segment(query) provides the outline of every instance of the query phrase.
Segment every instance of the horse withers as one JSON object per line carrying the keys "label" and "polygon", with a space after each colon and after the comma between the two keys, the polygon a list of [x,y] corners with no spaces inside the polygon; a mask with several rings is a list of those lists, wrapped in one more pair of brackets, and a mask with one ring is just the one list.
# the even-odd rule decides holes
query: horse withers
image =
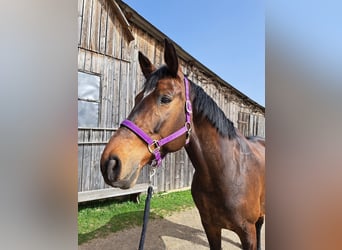
{"label": "horse withers", "polygon": [[260,235],[265,213],[265,140],[258,137],[244,137],[224,114],[211,97],[206,94],[202,88],[187,79],[180,68],[175,48],[171,42],[165,40],[164,60],[166,64],[157,69],[143,54],[139,52],[139,62],[143,73],[146,79],[143,89],[135,98],[135,105],[127,118],[110,140],[104,149],[101,159],[101,171],[106,183],[114,187],[126,189],[134,186],[143,167],[148,164],[158,165],[166,154],[180,150],[184,146],[189,157],[195,169],[191,189],[192,195],[200,214],[202,223],[212,250],[221,249],[221,229],[229,229],[237,233],[245,250],[261,249]]}

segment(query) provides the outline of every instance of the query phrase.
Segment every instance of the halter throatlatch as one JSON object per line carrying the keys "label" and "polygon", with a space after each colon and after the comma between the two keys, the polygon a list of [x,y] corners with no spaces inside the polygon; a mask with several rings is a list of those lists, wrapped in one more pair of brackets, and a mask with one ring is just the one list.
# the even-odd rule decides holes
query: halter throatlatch
{"label": "halter throatlatch", "polygon": [[149,152],[153,154],[155,158],[152,162],[152,167],[160,166],[163,158],[160,152],[161,147],[166,144],[172,141],[185,134],[186,134],[186,140],[185,144],[189,143],[191,131],[191,121],[192,105],[190,100],[189,85],[188,79],[184,76],[185,92],[186,101],[185,104],[185,112],[186,118],[185,125],[180,129],[168,136],[159,140],[154,140],[141,129],[131,121],[126,119],[120,125],[129,129],[142,139],[147,145]]}

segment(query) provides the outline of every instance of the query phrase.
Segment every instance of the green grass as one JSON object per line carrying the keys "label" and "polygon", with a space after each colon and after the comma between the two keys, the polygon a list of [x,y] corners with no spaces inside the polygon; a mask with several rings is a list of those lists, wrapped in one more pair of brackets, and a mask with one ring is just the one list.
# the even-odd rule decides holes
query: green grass
{"label": "green grass", "polygon": [[[139,204],[130,201],[124,202],[113,201],[95,202],[84,205],[80,205],[78,209],[78,245],[97,237],[104,237],[110,233],[133,227],[142,225],[144,207],[145,203],[146,195],[142,195]],[[150,219],[162,218],[175,212],[183,210],[187,208],[194,207],[194,203],[191,195],[190,190],[177,192],[157,194],[154,195],[151,200]]]}

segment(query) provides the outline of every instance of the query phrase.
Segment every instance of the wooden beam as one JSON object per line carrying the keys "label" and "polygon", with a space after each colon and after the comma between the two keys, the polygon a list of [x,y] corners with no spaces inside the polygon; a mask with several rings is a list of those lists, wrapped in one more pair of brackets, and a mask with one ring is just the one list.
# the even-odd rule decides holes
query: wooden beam
{"label": "wooden beam", "polygon": [[[129,189],[109,188],[97,190],[78,192],[78,202],[83,202],[87,201],[103,199],[108,198],[123,196],[134,194],[138,194],[147,192],[147,187],[148,189],[149,184],[145,183],[141,184],[138,184],[134,186],[135,187]],[[154,187],[153,187],[154,191],[158,188]]]}

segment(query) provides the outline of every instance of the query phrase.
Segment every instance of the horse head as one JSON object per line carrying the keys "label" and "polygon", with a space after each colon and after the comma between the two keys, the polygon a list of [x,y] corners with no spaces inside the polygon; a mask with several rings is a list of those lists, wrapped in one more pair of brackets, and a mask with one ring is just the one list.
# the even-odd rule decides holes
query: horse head
{"label": "horse head", "polygon": [[[187,110],[191,112],[191,108],[183,108],[190,106],[188,85],[184,84],[184,76],[180,68],[175,48],[172,43],[165,39],[164,65],[157,69],[146,56],[139,52],[139,61],[142,72],[146,79],[144,85],[143,89],[135,98],[135,105],[127,118],[109,141],[104,150],[101,157],[101,171],[105,181],[108,185],[125,189],[134,186],[143,167],[148,164],[155,164],[156,159],[159,164],[161,160],[167,153],[176,151],[182,148],[185,144],[189,136],[191,126],[190,123],[190,116],[187,112]],[[168,137],[176,132],[177,136]]]}

